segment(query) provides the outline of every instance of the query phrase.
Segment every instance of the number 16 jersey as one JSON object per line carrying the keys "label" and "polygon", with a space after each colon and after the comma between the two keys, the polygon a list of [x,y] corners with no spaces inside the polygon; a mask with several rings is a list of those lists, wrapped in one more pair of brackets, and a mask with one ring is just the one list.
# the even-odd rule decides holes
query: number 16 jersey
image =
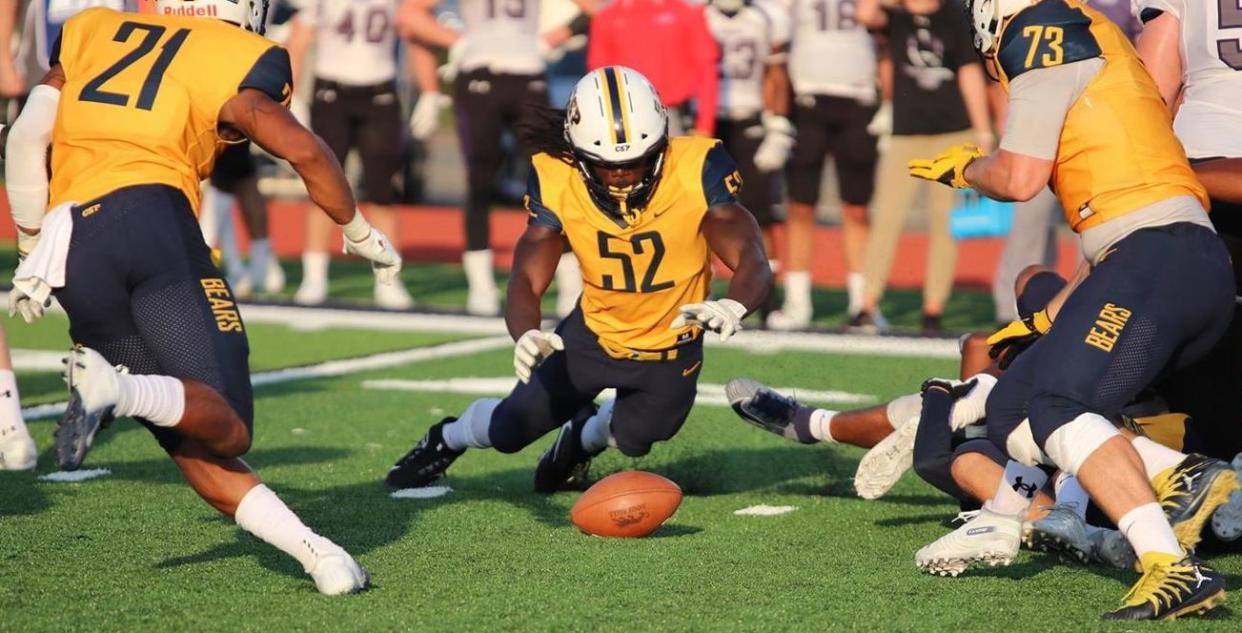
{"label": "number 16 jersey", "polygon": [[199,209],[200,181],[208,176],[225,141],[219,135],[218,118],[222,105],[244,88],[260,89],[278,103],[287,104],[292,85],[288,54],[274,43],[234,25],[210,18],[131,14],[97,7],[78,14],[66,22],[50,61],[63,67],[65,78],[53,135],[50,195],[52,206],[67,201],[85,202],[129,185],[166,184],[182,191],[195,210]]}

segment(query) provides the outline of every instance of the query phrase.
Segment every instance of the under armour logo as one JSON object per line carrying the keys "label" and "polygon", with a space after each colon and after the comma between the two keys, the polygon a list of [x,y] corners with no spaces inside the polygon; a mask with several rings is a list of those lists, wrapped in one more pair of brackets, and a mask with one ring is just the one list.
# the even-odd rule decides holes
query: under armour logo
{"label": "under armour logo", "polygon": [[7,398],[12,398],[13,396],[12,391],[10,390],[4,390],[6,391],[2,392],[4,397]]}
{"label": "under armour logo", "polygon": [[1204,473],[1200,472],[1192,475],[1183,474],[1182,477],[1184,484],[1184,486],[1188,489],[1192,487],[1196,479],[1200,477]]}
{"label": "under armour logo", "polygon": [[1038,488],[1038,486],[1032,483],[1024,484],[1022,476],[1017,476],[1013,485],[1013,490],[1016,492],[1022,493],[1026,498],[1031,499],[1034,495]]}

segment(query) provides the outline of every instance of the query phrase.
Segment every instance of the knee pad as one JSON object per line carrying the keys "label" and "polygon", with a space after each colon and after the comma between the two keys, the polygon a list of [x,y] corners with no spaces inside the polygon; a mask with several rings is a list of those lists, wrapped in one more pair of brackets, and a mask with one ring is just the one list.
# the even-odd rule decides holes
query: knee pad
{"label": "knee pad", "polygon": [[1056,465],[1063,470],[1075,475],[1089,456],[1104,443],[1120,434],[1114,425],[1101,415],[1093,413],[1084,413],[1055,429],[1048,437],[1044,444],[1044,450]]}
{"label": "knee pad", "polygon": [[1004,436],[999,445],[1003,446],[1007,455],[1015,461],[1027,466],[1033,466],[1041,464],[1052,465],[1053,463],[1036,442],[1031,432],[1029,420],[1022,420],[1021,423]]}

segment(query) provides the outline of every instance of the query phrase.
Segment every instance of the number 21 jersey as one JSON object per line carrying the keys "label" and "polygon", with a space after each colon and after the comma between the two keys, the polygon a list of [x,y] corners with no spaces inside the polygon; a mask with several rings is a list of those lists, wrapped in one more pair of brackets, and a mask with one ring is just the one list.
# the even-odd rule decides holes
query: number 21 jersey
{"label": "number 21 jersey", "polygon": [[225,144],[219,135],[218,116],[223,104],[245,87],[260,90],[279,103],[286,104],[293,88],[287,51],[262,37],[225,22],[209,18],[132,14],[96,7],[67,20],[51,61],[62,66],[65,77],[53,135],[50,201],[53,206],[65,201],[86,202],[122,187],[143,184],[165,184],[182,190],[194,209],[199,207],[200,181],[209,175],[216,157]]}

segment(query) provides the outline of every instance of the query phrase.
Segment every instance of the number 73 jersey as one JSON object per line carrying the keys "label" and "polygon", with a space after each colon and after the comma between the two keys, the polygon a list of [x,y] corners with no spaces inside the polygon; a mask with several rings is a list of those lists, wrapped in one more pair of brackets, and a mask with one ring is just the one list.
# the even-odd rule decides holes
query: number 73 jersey
{"label": "number 73 jersey", "polygon": [[576,167],[547,154],[535,154],[526,199],[531,224],[543,225],[563,232],[581,266],[584,284],[580,303],[586,325],[605,345],[639,351],[670,349],[694,334],[693,328],[668,329],[681,305],[703,301],[708,295],[711,272],[711,254],[701,225],[709,207],[734,202],[742,184],[734,162],[717,140],[695,137],[671,138],[660,178],[648,206],[621,225],[594,204]]}
{"label": "number 73 jersey", "polygon": [[260,89],[278,103],[287,104],[293,87],[287,52],[272,42],[232,24],[210,18],[131,14],[95,7],[68,19],[50,61],[61,64],[65,75],[53,136],[50,200],[52,206],[66,201],[85,202],[120,188],[140,184],[166,184],[182,191],[195,209],[199,208],[200,181],[208,176],[225,141],[219,135],[218,116],[223,104],[244,88]]}

